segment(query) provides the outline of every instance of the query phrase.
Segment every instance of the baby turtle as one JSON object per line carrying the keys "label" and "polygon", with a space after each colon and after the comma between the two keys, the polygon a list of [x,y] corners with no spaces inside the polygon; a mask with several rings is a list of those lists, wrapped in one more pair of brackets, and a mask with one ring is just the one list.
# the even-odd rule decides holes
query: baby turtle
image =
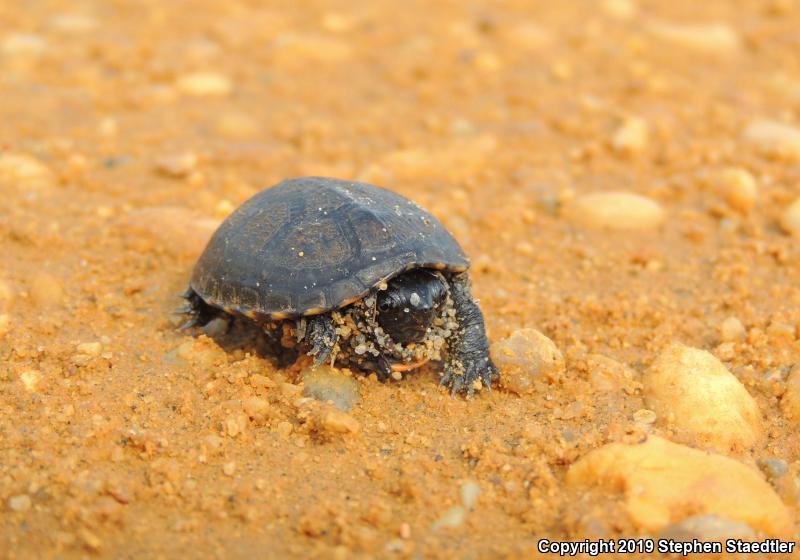
{"label": "baby turtle", "polygon": [[415,203],[395,193],[373,185],[321,177],[305,177],[286,180],[253,196],[221,224],[196,264],[185,296],[189,303],[182,311],[191,317],[185,327],[204,324],[220,314],[242,316],[254,321],[282,348],[297,343],[319,364],[328,360],[359,369],[376,371],[382,378],[395,377],[429,360],[442,360],[445,367],[440,382],[456,392],[472,393],[478,381],[487,388],[499,374],[489,355],[482,313],[472,298],[468,273],[469,261],[459,244],[437,219]]}

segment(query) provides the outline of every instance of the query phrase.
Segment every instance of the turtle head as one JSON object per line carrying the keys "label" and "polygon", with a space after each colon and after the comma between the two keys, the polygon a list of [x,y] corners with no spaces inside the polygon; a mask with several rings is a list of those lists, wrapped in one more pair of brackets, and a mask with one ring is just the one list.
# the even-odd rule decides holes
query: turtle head
{"label": "turtle head", "polygon": [[389,282],[387,289],[379,292],[377,298],[377,321],[394,342],[404,344],[422,340],[446,299],[447,290],[440,276],[429,270],[419,269],[401,274]]}

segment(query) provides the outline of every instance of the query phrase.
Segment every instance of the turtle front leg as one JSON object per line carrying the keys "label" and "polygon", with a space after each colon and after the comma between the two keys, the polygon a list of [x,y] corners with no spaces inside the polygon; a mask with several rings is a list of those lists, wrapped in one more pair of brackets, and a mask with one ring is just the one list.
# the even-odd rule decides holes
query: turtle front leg
{"label": "turtle front leg", "polygon": [[330,315],[324,314],[310,317],[306,319],[306,323],[304,335],[310,348],[308,355],[314,357],[314,367],[318,366],[328,360],[338,340],[335,328]]}
{"label": "turtle front leg", "polygon": [[450,387],[451,394],[462,393],[473,395],[475,381],[479,379],[485,387],[490,388],[493,380],[499,377],[499,373],[489,354],[489,342],[486,336],[482,311],[472,298],[470,283],[467,272],[451,276],[450,285],[450,294],[455,309],[458,328],[448,340],[448,355],[445,365],[445,370],[440,384]]}

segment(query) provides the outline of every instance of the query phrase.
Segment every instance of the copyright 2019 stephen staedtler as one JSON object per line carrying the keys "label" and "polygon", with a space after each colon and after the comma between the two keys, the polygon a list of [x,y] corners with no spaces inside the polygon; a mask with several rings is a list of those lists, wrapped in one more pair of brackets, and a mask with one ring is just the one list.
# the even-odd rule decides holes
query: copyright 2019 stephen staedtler
{"label": "copyright 2019 stephen staedtler", "polygon": [[575,556],[579,554],[587,554],[591,556],[598,556],[602,554],[639,554],[656,552],[678,554],[686,556],[690,554],[752,553],[793,553],[796,542],[776,539],[769,539],[758,541],[749,541],[738,539],[728,539],[723,542],[698,540],[684,541],[669,539],[622,539],[605,539],[574,541],[560,541],[545,539],[540,539],[537,544],[537,552],[556,554],[560,556]]}

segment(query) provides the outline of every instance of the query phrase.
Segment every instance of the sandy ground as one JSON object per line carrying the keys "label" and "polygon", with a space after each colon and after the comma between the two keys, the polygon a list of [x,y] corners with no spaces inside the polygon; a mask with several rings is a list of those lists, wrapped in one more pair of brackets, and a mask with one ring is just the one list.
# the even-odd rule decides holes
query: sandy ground
{"label": "sandy ground", "polygon": [[[677,419],[651,413],[643,377],[668,343],[678,342],[713,353],[743,386],[759,413],[753,440],[720,450],[764,481],[766,459],[780,466],[766,488],[777,495],[783,526],[750,521],[758,537],[796,535],[800,442],[785,397],[791,367],[800,361],[800,209],[789,206],[800,196],[800,5],[790,0],[712,1],[426,2],[87,1],[38,0],[0,5],[0,558],[149,557],[491,558],[533,556],[537,540],[650,536],[696,512],[739,519],[736,508],[677,509],[652,525],[632,510],[630,479],[572,484],[566,475],[578,460],[610,443],[633,444],[655,435],[704,450],[706,445],[669,424]],[[207,236],[228,213],[254,193],[286,177],[312,174],[358,179],[387,186],[425,206],[449,227],[473,260],[472,279],[494,345],[521,328],[536,328],[554,343],[565,364],[556,376],[532,375],[524,389],[484,391],[469,400],[447,396],[432,366],[391,384],[356,375],[360,398],[347,416],[303,400],[299,365],[284,371],[246,349],[223,349],[201,332],[177,332],[173,312]],[[612,190],[642,195],[633,202],[583,197]]]}

